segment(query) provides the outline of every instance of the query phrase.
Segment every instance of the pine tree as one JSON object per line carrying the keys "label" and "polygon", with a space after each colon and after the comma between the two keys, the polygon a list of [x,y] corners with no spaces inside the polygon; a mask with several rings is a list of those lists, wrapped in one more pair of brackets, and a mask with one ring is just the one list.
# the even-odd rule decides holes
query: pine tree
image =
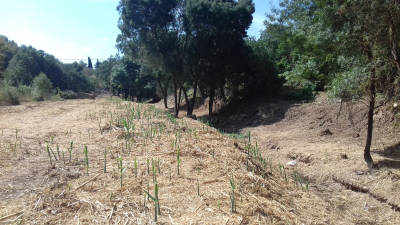
{"label": "pine tree", "polygon": [[90,57],[88,57],[88,68],[93,68],[93,67]]}

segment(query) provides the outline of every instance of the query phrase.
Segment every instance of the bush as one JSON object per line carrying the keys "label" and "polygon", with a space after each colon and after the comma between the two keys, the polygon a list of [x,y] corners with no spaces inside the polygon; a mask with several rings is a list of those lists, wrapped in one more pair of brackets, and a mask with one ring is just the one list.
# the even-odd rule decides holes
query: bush
{"label": "bush", "polygon": [[281,93],[284,98],[289,100],[304,101],[311,101],[315,99],[315,90],[314,92],[315,87],[316,86],[311,83],[307,83],[309,84],[304,85],[304,87],[297,88],[289,87],[284,88]]}
{"label": "bush", "polygon": [[75,91],[69,90],[63,91],[59,90],[58,92],[58,96],[59,96],[63,99],[76,99],[77,97],[77,93],[73,92]]}
{"label": "bush", "polygon": [[18,105],[19,103],[19,97],[17,88],[16,88],[7,84],[0,85],[0,105]]}
{"label": "bush", "polygon": [[30,86],[23,85],[19,85],[17,88],[19,98],[20,102],[27,102],[32,101],[32,87]]}
{"label": "bush", "polygon": [[41,73],[33,79],[32,87],[33,89],[33,96],[35,100],[40,101],[47,99],[51,96],[52,90],[52,84],[51,82],[44,73]]}

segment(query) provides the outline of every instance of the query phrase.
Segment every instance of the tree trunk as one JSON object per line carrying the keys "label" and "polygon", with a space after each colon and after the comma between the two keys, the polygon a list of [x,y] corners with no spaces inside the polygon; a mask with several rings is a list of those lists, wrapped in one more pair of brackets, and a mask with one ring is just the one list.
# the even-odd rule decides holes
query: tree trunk
{"label": "tree trunk", "polygon": [[168,97],[164,95],[163,98],[164,105],[165,109],[168,109]]}
{"label": "tree trunk", "polygon": [[182,87],[179,88],[178,97],[178,107],[180,107],[182,100]]}
{"label": "tree trunk", "polygon": [[178,86],[176,80],[173,81],[174,85],[174,106],[175,116],[178,117],[179,111],[178,95]]}
{"label": "tree trunk", "polygon": [[184,97],[186,102],[187,108],[187,115],[189,115],[190,107],[190,102],[186,89],[183,88],[182,90],[183,90]]}
{"label": "tree trunk", "polygon": [[198,89],[197,85],[197,81],[196,81],[193,86],[193,96],[190,100],[186,90],[184,88],[183,91],[187,106],[187,116],[191,116],[193,113],[194,107],[196,102],[197,90]]}
{"label": "tree trunk", "polygon": [[373,128],[373,119],[374,115],[375,99],[376,95],[375,82],[375,69],[373,68],[371,72],[370,79],[369,91],[370,99],[369,103],[368,120],[367,136],[366,143],[364,151],[364,159],[369,169],[372,169],[373,164],[373,160],[370,153],[371,144],[372,140]]}
{"label": "tree trunk", "polygon": [[164,104],[164,106],[167,110],[168,106],[168,88],[170,80],[168,80],[164,87],[162,85],[161,78],[158,77],[157,81],[163,98]]}

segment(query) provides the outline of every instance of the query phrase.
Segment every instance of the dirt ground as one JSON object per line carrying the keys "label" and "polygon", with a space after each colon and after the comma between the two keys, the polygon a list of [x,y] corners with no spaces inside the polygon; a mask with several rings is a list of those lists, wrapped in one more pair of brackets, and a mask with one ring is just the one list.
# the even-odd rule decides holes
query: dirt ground
{"label": "dirt ground", "polygon": [[[343,112],[337,123],[335,119],[339,104],[327,102],[325,98],[320,98],[314,103],[299,104],[285,101],[259,105],[248,112],[238,112],[224,116],[218,127],[227,131],[251,131],[251,144],[244,135],[236,136],[223,133],[198,121],[187,118],[174,119],[153,105],[131,103],[115,99],[100,98],[95,100],[73,100],[58,102],[27,103],[19,106],[0,107],[0,224],[154,224],[155,202],[146,195],[146,191],[153,195],[155,183],[159,186],[160,213],[157,224],[400,224],[400,215],[396,207],[400,203],[398,189],[400,173],[397,166],[395,136],[386,131],[375,139],[373,156],[379,168],[369,174],[361,158],[364,132],[360,113],[355,113],[354,120],[355,126],[348,125],[347,115]],[[235,185],[234,195],[236,212],[231,209],[232,196],[231,179]],[[87,171],[84,150],[86,144],[88,151],[88,169]],[[121,187],[120,164],[122,160],[123,182]],[[73,147],[70,161],[68,149],[72,141]],[[296,166],[286,165],[290,160],[296,160]],[[177,161],[178,151],[180,158],[179,175]],[[196,111],[198,116],[203,112],[201,108]],[[49,153],[52,159],[50,166]]]}
{"label": "dirt ground", "polygon": [[[365,103],[360,101],[351,105],[343,104],[341,109],[340,102],[331,102],[323,92],[313,103],[301,103],[290,101],[282,101],[271,103],[253,103],[228,110],[220,114],[215,126],[227,132],[240,132],[245,134],[251,132],[254,141],[258,142],[264,157],[271,158],[285,166],[292,171],[297,171],[303,176],[312,181],[311,190],[339,212],[337,220],[345,224],[349,222],[353,224],[399,224],[398,220],[400,213],[400,152],[399,131],[392,125],[396,122],[392,115],[393,108],[389,106],[380,107],[375,113],[375,123],[372,147],[372,154],[375,164],[375,169],[370,172],[363,159],[367,123]],[[297,162],[295,166],[290,166],[286,163],[293,161]]]}

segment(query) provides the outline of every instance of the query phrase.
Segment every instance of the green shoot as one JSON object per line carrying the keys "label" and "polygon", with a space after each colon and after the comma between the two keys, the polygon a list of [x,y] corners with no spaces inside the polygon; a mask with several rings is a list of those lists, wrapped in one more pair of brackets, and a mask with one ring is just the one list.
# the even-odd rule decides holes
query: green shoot
{"label": "green shoot", "polygon": [[236,212],[236,205],[234,192],[236,187],[233,175],[230,180],[231,190],[232,191],[230,195],[231,205],[231,209],[232,213]]}
{"label": "green shoot", "polygon": [[160,166],[160,160],[157,160],[157,163],[158,173],[161,174],[161,172],[160,169],[161,171]]}
{"label": "green shoot", "polygon": [[122,157],[119,157],[119,162],[120,182],[121,187],[122,189],[123,181],[123,173],[125,172],[126,168],[123,167]]}
{"label": "green shoot", "polygon": [[62,152],[62,156],[64,165],[65,165],[65,155],[63,150]]}
{"label": "green shoot", "polygon": [[72,155],[73,145],[73,141],[71,141],[70,144],[70,146],[68,150],[69,152],[69,161],[71,164]]}
{"label": "green shoot", "polygon": [[49,148],[48,144],[47,143],[46,148],[50,162],[51,167],[52,165],[52,160]]}
{"label": "green shoot", "polygon": [[199,181],[197,178],[197,193],[199,197],[200,195],[200,188]]}
{"label": "green shoot", "polygon": [[155,217],[154,218],[155,222],[157,222],[157,215],[161,215],[161,212],[160,207],[158,194],[159,188],[157,183],[155,183],[154,186],[154,196],[152,196],[147,190],[147,192],[145,191],[149,199],[150,198],[154,203],[154,213]]}
{"label": "green shoot", "polygon": [[104,152],[104,161],[103,172],[106,173],[107,171],[106,165],[107,163],[107,149],[105,149]]}
{"label": "green shoot", "polygon": [[180,174],[180,166],[181,162],[180,155],[180,149],[178,145],[176,154],[177,162],[177,172],[179,176]]}
{"label": "green shoot", "polygon": [[49,147],[50,151],[54,157],[56,161],[58,161],[58,157],[57,159],[55,152],[54,154],[54,151],[50,148]]}
{"label": "green shoot", "polygon": [[89,163],[88,154],[88,149],[86,144],[84,147],[85,164],[86,168],[86,173],[88,176],[89,172],[88,174]]}
{"label": "green shoot", "polygon": [[149,159],[147,159],[147,168],[148,176],[150,174],[149,161]]}
{"label": "green shoot", "polygon": [[155,163],[153,159],[152,160],[152,169],[153,179],[153,183],[156,183],[157,182],[156,178],[157,180],[156,173],[157,173]]}
{"label": "green shoot", "polygon": [[138,164],[136,158],[136,157],[135,155],[134,162],[134,169],[135,175],[137,178],[138,170]]}
{"label": "green shoot", "polygon": [[58,143],[56,147],[57,151],[57,153],[59,160],[61,158],[60,154],[59,145]]}

